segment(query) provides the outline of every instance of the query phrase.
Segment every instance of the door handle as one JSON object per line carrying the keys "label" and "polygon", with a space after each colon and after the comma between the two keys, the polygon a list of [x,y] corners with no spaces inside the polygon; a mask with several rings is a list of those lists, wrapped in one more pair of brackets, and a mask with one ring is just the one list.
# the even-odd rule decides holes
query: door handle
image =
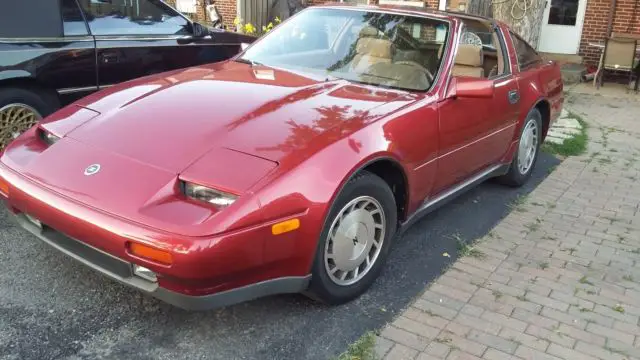
{"label": "door handle", "polygon": [[510,104],[515,104],[519,101],[520,95],[519,97],[519,92],[516,90],[512,90],[508,92],[508,97]]}
{"label": "door handle", "polygon": [[102,62],[106,64],[108,64],[115,63],[119,61],[119,57],[117,53],[113,52],[105,52],[107,53],[102,53],[101,58]]}

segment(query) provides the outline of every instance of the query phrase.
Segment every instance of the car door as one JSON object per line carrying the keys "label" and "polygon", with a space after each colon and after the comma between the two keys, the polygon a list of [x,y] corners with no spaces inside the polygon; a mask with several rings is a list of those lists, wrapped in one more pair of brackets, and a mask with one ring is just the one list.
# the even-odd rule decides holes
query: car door
{"label": "car door", "polygon": [[55,81],[61,84],[56,88],[64,104],[74,101],[98,89],[95,41],[91,35],[80,8],[76,0],[60,0],[63,25],[63,32],[66,45],[65,47],[68,51],[67,56],[59,56],[52,60],[51,67],[57,69],[52,75],[56,77]]}
{"label": "car door", "polygon": [[83,8],[88,23],[96,42],[99,86],[104,87],[132,79],[160,72],[211,62],[221,61],[235,55],[240,49],[240,44],[221,43],[215,39],[193,39],[193,24],[175,10],[159,0],[78,0]]}
{"label": "car door", "polygon": [[[440,151],[438,159],[438,174],[434,187],[434,193],[438,193],[479,173],[500,161],[507,152],[514,133],[519,112],[519,99],[518,82],[512,71],[502,31],[497,27],[488,27],[482,24],[469,24],[474,26],[465,27],[467,35],[463,35],[463,39],[468,38],[466,43],[461,45],[455,61],[453,78],[463,77],[468,81],[477,81],[492,80],[494,85],[493,97],[487,98],[466,98],[458,97],[448,98],[441,102],[439,108],[440,130]],[[468,50],[471,42],[474,38],[478,47],[482,43],[480,54],[464,55],[459,52],[464,46]],[[449,85],[454,87],[455,81],[451,81]],[[479,56],[482,60],[478,61],[474,56]],[[457,69],[463,70],[456,73]]]}
{"label": "car door", "polygon": [[[63,105],[70,101],[69,96],[76,97],[96,89],[96,77],[95,48],[93,39],[89,34],[82,16],[74,0],[66,0],[43,3],[38,0],[23,0],[3,10],[5,16],[0,23],[0,79],[5,80],[18,77],[28,77],[37,80],[41,87],[59,93]],[[51,110],[58,105],[50,103]],[[34,12],[34,7],[38,7],[38,11]]]}

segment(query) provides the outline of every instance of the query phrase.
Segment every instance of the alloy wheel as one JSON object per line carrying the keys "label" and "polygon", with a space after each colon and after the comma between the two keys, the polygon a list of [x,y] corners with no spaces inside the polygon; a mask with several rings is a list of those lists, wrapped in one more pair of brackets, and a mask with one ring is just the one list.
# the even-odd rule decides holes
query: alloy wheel
{"label": "alloy wheel", "polygon": [[526,174],[532,167],[538,149],[539,133],[537,123],[535,119],[530,119],[526,124],[521,137],[518,150],[518,169],[521,174]]}
{"label": "alloy wheel", "polygon": [[24,104],[16,103],[3,106],[0,110],[0,148],[4,148],[8,143],[33,126],[42,119],[42,117],[39,112],[32,107]]}
{"label": "alloy wheel", "polygon": [[331,225],[325,246],[324,255],[325,269],[330,279],[337,285],[346,286],[354,284],[363,278],[372,268],[380,254],[385,237],[386,220],[384,211],[380,203],[371,196],[361,196],[352,200],[341,209]]}

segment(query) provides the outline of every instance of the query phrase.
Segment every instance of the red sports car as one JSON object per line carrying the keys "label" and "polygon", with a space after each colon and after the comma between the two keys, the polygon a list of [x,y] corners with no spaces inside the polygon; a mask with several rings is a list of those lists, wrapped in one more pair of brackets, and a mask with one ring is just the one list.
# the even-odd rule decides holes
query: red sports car
{"label": "red sports car", "polygon": [[562,110],[563,88],[558,64],[543,60],[535,50],[503,24],[486,18],[414,8],[326,5],[300,11],[229,61],[159,74],[124,83],[88,96],[54,113],[11,143],[0,158],[0,193],[20,224],[44,242],[110,277],[177,306],[193,310],[218,307],[276,293],[302,292],[331,305],[351,300],[365,291],[380,273],[396,233],[451,198],[486,179],[496,177],[508,185],[521,185],[529,178],[547,130]]}

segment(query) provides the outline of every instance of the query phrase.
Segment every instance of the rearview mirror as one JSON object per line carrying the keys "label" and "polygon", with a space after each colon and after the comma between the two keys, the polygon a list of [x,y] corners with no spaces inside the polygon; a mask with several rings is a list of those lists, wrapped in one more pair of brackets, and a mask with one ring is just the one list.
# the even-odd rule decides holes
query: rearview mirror
{"label": "rearview mirror", "polygon": [[492,80],[470,77],[460,77],[456,76],[451,78],[448,90],[447,98],[492,98],[494,95],[494,83]]}
{"label": "rearview mirror", "polygon": [[192,25],[192,31],[193,31],[192,35],[197,38],[200,38],[205,37],[211,34],[209,28],[204,25],[197,22],[193,22]]}

